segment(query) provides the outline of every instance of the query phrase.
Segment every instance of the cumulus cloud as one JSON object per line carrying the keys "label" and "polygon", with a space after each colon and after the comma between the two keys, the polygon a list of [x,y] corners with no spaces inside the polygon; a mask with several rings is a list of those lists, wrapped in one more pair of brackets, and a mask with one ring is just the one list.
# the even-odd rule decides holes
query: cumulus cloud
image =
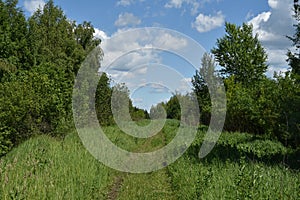
{"label": "cumulus cloud", "polygon": [[43,8],[45,4],[45,1],[43,0],[25,0],[24,5],[24,6],[27,11],[31,13],[31,16],[37,9],[42,8]]}
{"label": "cumulus cloud", "polygon": [[216,28],[220,27],[224,24],[225,20],[225,16],[223,15],[221,11],[220,11],[216,13],[217,14],[213,16],[211,15],[205,15],[201,13],[197,16],[195,22],[192,23],[192,27],[196,29],[197,31],[201,33],[210,31]]}
{"label": "cumulus cloud", "polygon": [[[157,47],[161,47],[162,49],[175,50],[179,50],[183,49],[188,46],[188,41],[180,35],[174,35],[167,31],[157,31],[153,30],[154,32],[147,33],[147,30],[143,29],[120,29],[113,35],[111,40],[105,41],[101,45],[105,54],[103,62],[104,66],[113,65],[117,64],[125,70],[147,63],[160,63],[161,60],[159,55],[159,50],[153,48],[153,46]],[[120,68],[118,71],[122,71]]]}
{"label": "cumulus cloud", "polygon": [[133,26],[141,24],[141,20],[136,16],[131,13],[129,13],[125,12],[127,13],[121,13],[118,17],[118,18],[115,22],[115,26],[121,27],[128,26]]}
{"label": "cumulus cloud", "polygon": [[286,37],[287,35],[291,36],[294,32],[293,24],[295,23],[292,14],[293,16],[292,6],[293,2],[290,0],[267,0],[271,11],[263,12],[252,18],[248,23],[253,25],[253,30],[255,34],[257,33],[259,39],[265,48],[268,55],[268,61],[270,66],[267,74],[272,76],[274,71],[286,71],[287,65],[286,59],[286,55],[287,49],[291,48],[291,42]]}
{"label": "cumulus cloud", "polygon": [[[129,90],[134,93],[139,88],[144,88],[141,96],[136,95],[134,98],[140,97],[147,98],[143,104],[145,105],[139,104],[144,108],[150,109],[151,105],[155,102],[160,102],[162,97],[169,98],[173,92],[177,91],[185,93],[191,90],[187,83],[191,79],[185,79],[181,72],[176,70],[174,66],[170,66],[169,56],[177,56],[176,54],[172,54],[172,52],[186,52],[198,61],[200,66],[199,53],[196,47],[190,44],[192,42],[178,32],[171,32],[167,29],[153,28],[147,28],[135,29],[131,28],[129,29],[120,29],[107,40],[104,40],[101,45],[104,53],[104,56],[100,70],[106,72],[112,79],[112,84],[121,83],[125,83]],[[169,59],[165,59],[166,54]],[[136,106],[139,102],[134,102]],[[148,95],[151,95],[150,100]]]}
{"label": "cumulus cloud", "polygon": [[99,29],[95,28],[94,27],[95,30],[94,37],[98,38],[102,40],[110,39],[109,38],[109,36],[103,31]]}

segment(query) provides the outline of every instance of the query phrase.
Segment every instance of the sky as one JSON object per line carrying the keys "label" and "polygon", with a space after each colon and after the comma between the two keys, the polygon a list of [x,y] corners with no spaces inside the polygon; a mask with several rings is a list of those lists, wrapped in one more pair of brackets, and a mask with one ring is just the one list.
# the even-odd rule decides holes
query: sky
{"label": "sky", "polygon": [[[266,74],[271,77],[275,71],[287,71],[286,54],[287,50],[291,49],[292,43],[285,37],[293,35],[294,31],[292,13],[293,0],[151,0],[79,0],[75,1],[67,0],[54,0],[55,4],[61,7],[67,17],[79,23],[90,20],[95,28],[95,36],[102,39],[101,47],[104,51],[104,65],[102,70],[108,73],[114,82],[124,81],[129,88],[134,105],[150,110],[151,105],[167,100],[175,92],[186,92],[191,90],[190,80],[200,66],[202,56],[205,51],[209,52],[216,44],[217,39],[225,36],[224,23],[228,22],[240,25],[245,22],[253,25],[253,29],[267,52],[269,68]],[[25,12],[28,18],[36,9],[45,4],[45,0],[20,0],[19,5]],[[151,35],[143,31],[145,27],[154,27],[158,29],[150,29]],[[203,49],[193,46],[194,42],[198,43]],[[198,60],[199,62],[189,60],[185,57],[190,55],[192,60]]]}

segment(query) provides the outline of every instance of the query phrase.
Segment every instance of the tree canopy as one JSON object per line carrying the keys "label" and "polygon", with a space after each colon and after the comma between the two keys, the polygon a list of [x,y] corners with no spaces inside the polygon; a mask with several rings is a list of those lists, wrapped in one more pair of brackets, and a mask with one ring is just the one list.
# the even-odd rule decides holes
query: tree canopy
{"label": "tree canopy", "polygon": [[223,75],[228,76],[235,76],[235,80],[242,83],[247,84],[258,81],[263,78],[266,71],[268,67],[266,63],[267,57],[265,50],[261,44],[258,39],[258,35],[253,36],[253,30],[252,26],[245,23],[241,26],[229,23],[226,23],[225,26],[226,35],[223,37],[217,40],[217,46],[211,50],[214,55],[217,61],[222,68],[220,71]]}

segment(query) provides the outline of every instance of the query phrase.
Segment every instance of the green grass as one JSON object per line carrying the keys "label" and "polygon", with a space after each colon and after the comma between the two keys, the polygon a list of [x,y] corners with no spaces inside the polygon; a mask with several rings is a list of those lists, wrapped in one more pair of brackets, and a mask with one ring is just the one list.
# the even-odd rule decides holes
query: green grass
{"label": "green grass", "polygon": [[88,199],[100,199],[104,197],[106,193],[105,189],[111,181],[110,173],[112,173],[110,169],[102,165],[96,160],[84,149],[78,136],[74,133],[70,133],[66,137],[64,141],[58,140],[48,136],[40,136],[30,139],[11,151],[8,155],[2,158],[0,166],[1,181],[0,192],[1,196],[0,199],[79,199],[84,197]]}
{"label": "green grass", "polygon": [[[246,157],[238,157],[234,159],[222,157],[222,146],[226,147],[225,156],[229,155],[232,149],[228,147],[228,141],[238,148],[241,144],[248,145],[247,140],[251,136],[241,135],[240,142],[235,140],[237,136],[224,134],[211,155],[201,161],[196,157],[197,145],[194,145],[192,149],[187,151],[182,157],[168,167],[154,172],[143,174],[132,174],[115,171],[103,165],[92,157],[85,149],[76,133],[72,131],[63,140],[44,135],[31,138],[14,149],[0,160],[0,199],[127,199],[231,199],[300,199],[300,173],[289,169],[279,164],[270,164],[266,162],[250,160]],[[162,147],[173,139],[176,133],[179,123],[173,120],[168,120],[167,124],[161,132],[151,138],[143,139],[137,139],[124,133],[116,127],[106,127],[104,130],[108,137],[117,145],[130,151],[139,152],[149,152]],[[148,122],[139,122],[142,126]]]}
{"label": "green grass", "polygon": [[175,193],[178,199],[300,199],[300,176],[299,172],[294,172],[280,166],[267,166],[261,163],[249,162],[242,160],[238,162],[227,161],[225,163],[217,158],[212,161],[198,161],[192,160],[186,155],[176,161],[175,163],[168,167],[169,173],[172,178],[173,189],[178,192]]}

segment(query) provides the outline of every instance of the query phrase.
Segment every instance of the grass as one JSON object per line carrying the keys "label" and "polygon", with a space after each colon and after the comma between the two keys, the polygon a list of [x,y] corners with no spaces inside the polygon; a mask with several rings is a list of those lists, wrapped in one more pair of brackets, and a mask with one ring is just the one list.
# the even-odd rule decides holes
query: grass
{"label": "grass", "polygon": [[265,164],[252,162],[247,162],[242,159],[239,163],[230,161],[224,162],[218,159],[214,159],[213,161],[194,161],[186,155],[178,159],[178,160],[168,168],[170,176],[172,177],[173,188],[176,192],[177,199],[300,199],[300,176],[299,172],[295,172],[279,166],[266,166]]}
{"label": "grass", "polygon": [[[83,146],[76,132],[71,132],[62,140],[44,135],[32,138],[15,148],[0,160],[0,199],[300,199],[300,172],[291,170],[279,164],[275,165],[269,165],[260,161],[251,161],[246,158],[227,159],[221,158],[221,154],[215,154],[203,160],[199,160],[192,151],[188,151],[178,160],[166,168],[154,172],[143,174],[131,174],[116,171],[105,166],[92,157]],[[116,127],[106,127],[104,131],[114,144],[130,151],[139,152],[149,152],[160,148],[171,141],[174,137],[179,124],[177,121],[170,120],[160,133],[148,139],[137,139],[124,133]],[[226,140],[220,139],[222,144]],[[148,122],[139,122],[144,125]]]}
{"label": "grass", "polygon": [[105,189],[111,181],[110,173],[113,171],[104,166],[97,161],[84,149],[78,136],[74,133],[69,133],[63,142],[48,136],[40,136],[31,139],[14,149],[6,156],[1,159],[0,169],[1,178],[0,199],[78,199],[84,197],[88,199],[100,199],[104,197],[106,193]]}

